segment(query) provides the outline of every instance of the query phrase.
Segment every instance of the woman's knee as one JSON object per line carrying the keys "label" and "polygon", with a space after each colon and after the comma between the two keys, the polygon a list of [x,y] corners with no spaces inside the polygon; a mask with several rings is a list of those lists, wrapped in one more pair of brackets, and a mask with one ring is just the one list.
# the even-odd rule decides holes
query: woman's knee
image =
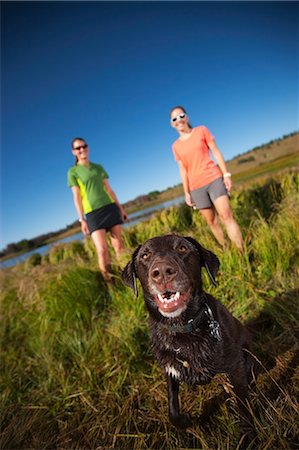
{"label": "woman's knee", "polygon": [[100,256],[106,255],[108,252],[109,251],[107,242],[106,241],[102,239],[100,240],[94,239],[94,243],[96,250],[97,254]]}
{"label": "woman's knee", "polygon": [[233,215],[231,207],[227,196],[222,196],[218,198],[217,198],[214,203],[217,213],[221,222],[225,223],[229,222],[233,220]]}
{"label": "woman's knee", "polygon": [[118,237],[111,237],[111,243],[116,253],[120,253],[123,249],[123,246],[122,239]]}
{"label": "woman's knee", "polygon": [[231,210],[220,211],[219,216],[220,220],[224,223],[229,223],[234,220],[233,217]]}
{"label": "woman's knee", "polygon": [[96,247],[96,251],[99,257],[103,257],[107,255],[109,251],[108,246],[104,244],[98,244],[94,247]]}
{"label": "woman's knee", "polygon": [[121,251],[123,248],[122,235],[120,226],[115,226],[111,231],[111,243],[113,247],[116,251]]}
{"label": "woman's knee", "polygon": [[202,215],[207,224],[211,227],[216,226],[217,226],[218,222],[218,219],[216,214],[215,213],[211,213],[207,214],[202,212]]}

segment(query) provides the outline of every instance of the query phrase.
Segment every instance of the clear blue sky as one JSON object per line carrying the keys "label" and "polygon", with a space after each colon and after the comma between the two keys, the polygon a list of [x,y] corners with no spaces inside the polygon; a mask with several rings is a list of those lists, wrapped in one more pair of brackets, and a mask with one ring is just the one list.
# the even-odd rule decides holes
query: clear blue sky
{"label": "clear blue sky", "polygon": [[193,126],[204,124],[210,129],[227,160],[256,146],[298,129],[298,2],[290,2],[27,2],[1,2],[2,38],[1,68],[2,112],[1,210],[2,216],[1,249],[10,243],[65,227],[77,218],[66,179],[67,170],[73,163],[70,144],[72,138],[79,135],[89,142],[91,160],[102,164],[110,176],[110,183],[122,203],[154,190],[162,190],[180,182],[179,172],[170,150],[177,133],[170,127],[168,114],[171,107],[177,104],[185,105]]}

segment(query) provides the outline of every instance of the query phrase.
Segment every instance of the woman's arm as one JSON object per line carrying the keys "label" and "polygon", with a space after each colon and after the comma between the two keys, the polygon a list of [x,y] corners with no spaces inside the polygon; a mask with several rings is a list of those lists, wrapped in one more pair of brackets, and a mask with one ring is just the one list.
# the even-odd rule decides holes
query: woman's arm
{"label": "woman's arm", "polygon": [[71,187],[73,195],[74,204],[77,211],[79,218],[80,223],[81,221],[81,227],[82,233],[86,235],[89,234],[89,231],[87,223],[84,217],[84,213],[83,209],[82,200],[79,187],[78,186],[75,186]]}
{"label": "woman's arm", "polygon": [[229,193],[233,185],[232,184],[231,175],[227,170],[225,162],[222,154],[215,141],[214,140],[210,142],[209,143],[209,147],[223,175],[223,181]]}
{"label": "woman's arm", "polygon": [[183,161],[177,161],[178,165],[179,165],[180,175],[182,182],[185,195],[185,201],[188,206],[193,206],[194,204],[191,199],[190,191],[189,186],[187,174],[187,172],[182,162]]}
{"label": "woman's arm", "polygon": [[116,195],[112,189],[107,178],[106,177],[103,181],[105,188],[107,192],[117,205],[119,207],[122,217],[123,221],[127,220],[128,217],[127,214],[121,204],[120,204]]}

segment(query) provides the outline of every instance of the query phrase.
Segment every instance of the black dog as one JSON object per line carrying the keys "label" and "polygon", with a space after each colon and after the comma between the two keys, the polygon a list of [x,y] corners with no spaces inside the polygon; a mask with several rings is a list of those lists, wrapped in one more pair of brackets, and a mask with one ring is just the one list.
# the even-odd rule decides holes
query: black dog
{"label": "black dog", "polygon": [[245,404],[253,363],[253,359],[247,351],[250,343],[250,334],[240,322],[232,316],[222,304],[202,289],[201,267],[205,267],[213,284],[219,267],[219,260],[214,254],[204,248],[192,238],[175,235],[153,237],[136,249],[131,260],[124,269],[122,275],[124,283],[133,289],[138,296],[136,278],[139,278],[143,290],[145,302],[149,313],[149,322],[153,353],[167,376],[169,411],[170,421],[176,426],[183,428],[193,425],[189,416],[180,414],[178,394],[180,382],[185,382],[189,384],[206,384],[218,373],[226,373],[229,377],[236,395],[242,418],[249,420],[249,415]]}

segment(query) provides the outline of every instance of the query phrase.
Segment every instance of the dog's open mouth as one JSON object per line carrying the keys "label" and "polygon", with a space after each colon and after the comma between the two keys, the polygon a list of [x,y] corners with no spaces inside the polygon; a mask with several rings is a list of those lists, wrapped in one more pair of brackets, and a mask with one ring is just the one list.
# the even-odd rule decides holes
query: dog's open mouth
{"label": "dog's open mouth", "polygon": [[156,295],[155,298],[157,304],[160,310],[161,310],[165,312],[172,312],[184,306],[189,298],[190,290],[186,291],[188,292],[182,293],[184,292],[174,291],[165,291],[164,293]]}

